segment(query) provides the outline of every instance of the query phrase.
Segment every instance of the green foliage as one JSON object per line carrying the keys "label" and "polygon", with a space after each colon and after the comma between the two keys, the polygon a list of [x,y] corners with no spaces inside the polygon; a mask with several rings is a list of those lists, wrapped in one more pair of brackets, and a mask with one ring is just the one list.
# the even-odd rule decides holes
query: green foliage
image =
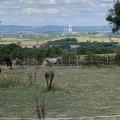
{"label": "green foliage", "polygon": [[8,55],[13,59],[17,58],[21,59],[21,60],[25,58],[28,59],[34,59],[41,60],[47,57],[56,57],[61,55],[62,53],[62,49],[58,47],[55,46],[46,48],[22,48],[18,45],[14,44],[10,44],[8,45],[0,46],[0,61],[4,61],[4,60]]}
{"label": "green foliage", "polygon": [[81,54],[82,55],[87,54],[89,51],[94,54],[107,54],[114,53],[114,49],[112,48],[103,48],[105,47],[99,48],[100,47],[96,48],[84,48],[78,49],[77,54]]}
{"label": "green foliage", "polygon": [[63,39],[54,41],[51,41],[44,45],[45,47],[54,46],[61,47],[59,48],[65,49],[69,49],[70,47],[70,45],[77,45],[78,43],[77,39],[75,38],[67,38]]}
{"label": "green foliage", "polygon": [[116,46],[116,44],[114,43],[108,43],[100,42],[102,43],[96,42],[82,42],[81,44],[80,42],[80,47],[77,51],[77,54],[88,54],[86,53],[90,52],[94,54],[103,54],[114,53],[114,49]]}
{"label": "green foliage", "polygon": [[39,49],[36,54],[36,58],[38,61],[42,61],[44,58],[49,57],[57,57],[62,55],[62,49],[58,47],[54,46],[52,47],[45,48],[43,49]]}
{"label": "green foliage", "polygon": [[47,52],[47,57],[56,57],[61,55],[62,53],[62,52],[61,48],[57,47],[58,46],[54,46],[49,48],[45,51]]}
{"label": "green foliage", "polygon": [[120,48],[116,50],[116,54],[115,61],[117,61],[120,66]]}
{"label": "green foliage", "polygon": [[[95,54],[107,54],[114,53],[116,48],[118,48],[118,45],[115,43],[109,42],[111,43],[99,42],[79,42],[74,38],[68,38],[66,39],[58,40],[50,42],[40,48],[22,48],[18,45],[14,44],[4,45],[0,46],[0,62],[4,61],[4,60],[8,55],[13,59],[17,58],[21,60],[26,59],[35,59],[41,62],[46,58],[49,57],[56,57],[63,56],[64,59],[67,60],[69,59],[69,57],[74,60],[75,58],[76,60],[76,55],[82,55],[90,53]],[[70,48],[70,45],[78,45],[81,47],[77,48]]]}
{"label": "green foliage", "polygon": [[106,19],[111,25],[112,23],[112,29],[113,33],[118,32],[120,28],[120,1],[118,0],[113,4],[113,9],[108,10],[108,13]]}
{"label": "green foliage", "polygon": [[40,50],[36,53],[36,58],[38,61],[42,61],[46,56],[46,50],[42,49]]}
{"label": "green foliage", "polygon": [[76,53],[71,53],[73,52],[70,53],[69,51],[68,53],[64,53],[62,57],[63,57],[64,61],[69,61],[69,59],[72,61],[76,60]]}
{"label": "green foliage", "polygon": [[[44,47],[48,47],[54,45],[52,46],[57,46],[59,48],[63,49],[65,53],[66,51],[69,52],[73,52],[79,54],[87,54],[88,51],[92,51],[91,52],[96,54],[109,53],[114,53],[114,47],[116,47],[116,43],[108,42],[109,43],[103,42],[78,42],[76,38],[65,38],[65,39],[53,41],[51,41],[44,45]],[[80,47],[81,48],[76,48],[74,49],[70,48],[70,45],[79,45]]]}
{"label": "green foliage", "polygon": [[13,44],[8,44],[10,45],[6,45],[0,46],[0,61],[3,61],[5,57],[6,58],[8,56],[9,56],[14,59],[14,58],[18,57],[16,58],[21,58],[22,60],[23,56],[23,52],[22,49],[19,45]]}

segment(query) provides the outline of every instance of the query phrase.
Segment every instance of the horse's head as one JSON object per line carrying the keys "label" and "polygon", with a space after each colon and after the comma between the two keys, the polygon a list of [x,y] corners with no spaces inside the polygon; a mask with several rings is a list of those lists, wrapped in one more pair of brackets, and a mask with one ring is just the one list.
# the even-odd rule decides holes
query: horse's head
{"label": "horse's head", "polygon": [[48,62],[49,60],[49,58],[46,58],[43,60]]}
{"label": "horse's head", "polygon": [[62,60],[62,57],[57,57],[58,60]]}

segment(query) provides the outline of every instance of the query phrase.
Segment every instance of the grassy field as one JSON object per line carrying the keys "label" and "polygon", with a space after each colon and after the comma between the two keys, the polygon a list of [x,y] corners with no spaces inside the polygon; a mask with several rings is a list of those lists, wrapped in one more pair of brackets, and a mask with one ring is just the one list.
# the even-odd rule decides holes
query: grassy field
{"label": "grassy field", "polygon": [[14,43],[18,43],[18,42],[22,44],[20,45],[34,45],[38,44],[40,45],[45,43],[49,41],[61,40],[62,39],[70,37],[72,38],[76,38],[78,41],[79,42],[83,42],[90,41],[92,42],[94,41],[103,42],[101,41],[106,42],[110,42],[110,39],[106,36],[107,37],[98,35],[94,36],[84,35],[77,36],[77,37],[73,35],[74,36],[59,36],[55,35],[57,36],[42,36],[44,37],[40,36],[31,38],[24,38],[10,37],[5,37],[0,39],[0,44],[7,44]]}
{"label": "grassy field", "polygon": [[[87,68],[65,67],[55,67],[55,72],[56,76],[54,81],[55,91],[48,92],[46,89],[46,83],[44,77],[44,73],[41,69],[37,69],[34,67],[28,67],[24,69],[17,69],[10,71],[4,68],[3,69],[1,74],[0,72],[0,85],[2,81],[8,80],[19,81],[19,84],[14,87],[4,88],[0,88],[0,118],[36,118],[36,112],[35,107],[36,105],[35,100],[35,96],[37,96],[40,102],[44,97],[45,101],[45,105],[47,113],[46,117],[69,118],[74,118],[83,117],[82,120],[111,120],[111,118],[97,117],[95,116],[105,116],[120,115],[120,69],[119,67],[113,68]],[[29,85],[28,75],[31,71],[34,72],[36,71],[37,75],[36,83],[33,85]],[[94,117],[92,118],[86,118],[88,117]],[[120,119],[120,117],[118,118],[116,119]],[[46,70],[45,67],[44,70]]]}

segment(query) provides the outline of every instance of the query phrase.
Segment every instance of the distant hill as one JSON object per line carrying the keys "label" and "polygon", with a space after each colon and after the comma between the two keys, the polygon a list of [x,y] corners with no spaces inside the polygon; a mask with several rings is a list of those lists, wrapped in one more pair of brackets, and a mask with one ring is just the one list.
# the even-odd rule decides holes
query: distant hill
{"label": "distant hill", "polygon": [[[13,34],[24,33],[29,34],[34,33],[32,34],[37,33],[63,33],[64,29],[64,26],[57,26],[53,25],[45,26],[24,26],[8,25],[0,25],[0,34]],[[84,26],[86,27],[82,26],[73,26],[73,31],[78,32],[92,32],[103,31],[101,32],[109,31],[109,27],[107,26]]]}

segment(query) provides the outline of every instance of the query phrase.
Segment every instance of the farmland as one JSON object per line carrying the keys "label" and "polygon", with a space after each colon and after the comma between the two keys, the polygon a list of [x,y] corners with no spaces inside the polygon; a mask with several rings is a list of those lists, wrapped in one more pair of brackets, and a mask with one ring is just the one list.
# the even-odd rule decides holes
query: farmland
{"label": "farmland", "polygon": [[13,36],[14,37],[9,36],[5,37],[2,37],[0,40],[0,44],[5,44],[16,43],[20,43],[22,45],[34,45],[38,44],[40,45],[49,41],[62,40],[60,39],[69,38],[75,38],[79,41],[77,42],[84,42],[88,41],[95,42],[93,41],[104,42],[110,42],[110,41],[109,37],[104,35],[98,34],[94,35],[96,36],[86,35],[82,35],[74,36],[76,35],[65,36],[55,35],[51,36],[53,35],[47,36],[39,36],[29,37],[25,37],[21,38]]}
{"label": "farmland", "polygon": [[[46,90],[46,83],[44,77],[44,72],[42,72],[48,69],[49,68],[36,69],[35,66],[26,66],[25,69],[19,68],[14,68],[14,70],[10,71],[8,70],[4,67],[2,67],[2,73],[0,73],[0,86],[2,82],[3,81],[8,80],[19,81],[14,87],[10,86],[7,88],[0,88],[0,118],[36,118],[36,112],[35,107],[36,105],[35,100],[35,96],[37,96],[40,102],[44,97],[45,103],[46,113],[46,117],[61,118],[74,118],[85,117],[84,119],[80,118],[83,120],[111,120],[112,118],[111,117],[105,118],[100,118],[102,117],[94,118],[97,116],[105,116],[120,115],[120,72],[119,74],[120,69],[119,67],[109,68],[97,68],[93,67],[89,68],[73,67],[72,66],[66,67],[61,66],[57,67],[55,67],[54,92],[53,91],[49,92]],[[29,84],[28,75],[29,72],[34,72],[36,71],[37,78],[36,76],[36,82],[32,85]],[[94,117],[92,118],[86,118],[88,117]]]}

